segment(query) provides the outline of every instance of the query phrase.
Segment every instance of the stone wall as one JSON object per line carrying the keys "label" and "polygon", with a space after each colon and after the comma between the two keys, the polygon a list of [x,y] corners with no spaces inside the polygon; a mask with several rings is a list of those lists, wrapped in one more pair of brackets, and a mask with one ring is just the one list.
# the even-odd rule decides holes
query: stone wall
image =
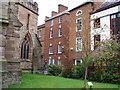
{"label": "stone wall", "polygon": [[15,5],[15,2],[0,2],[0,3],[2,6],[0,9],[1,13],[0,18],[1,16],[0,21],[0,28],[1,26],[0,33],[0,52],[1,50],[0,55],[0,74],[2,79],[0,80],[2,81],[0,89],[1,88],[7,88],[8,86],[8,85],[12,84],[16,84],[20,83],[21,79],[21,78],[20,61],[16,54],[17,54],[18,50],[19,50],[17,45],[16,44],[18,43],[14,42],[20,38],[20,37],[18,33],[16,31],[20,30],[20,28],[22,25],[19,21],[17,17],[17,9]]}
{"label": "stone wall", "polygon": [[[25,2],[19,1],[21,2],[16,3],[16,5],[18,9],[18,15],[17,15],[20,21],[23,25],[20,29],[19,33],[20,37],[18,44],[19,42],[19,48],[23,47],[22,46],[23,41],[25,37],[28,37],[29,41],[29,47],[30,45],[29,54],[29,58],[26,60],[21,60],[20,66],[23,72],[32,72],[33,68],[33,61],[34,63],[33,56],[33,49],[35,48],[36,42],[36,38],[35,34],[37,31],[38,14],[38,6],[35,2],[31,1],[30,2],[24,1]],[[19,58],[21,54],[21,49],[19,52]]]}

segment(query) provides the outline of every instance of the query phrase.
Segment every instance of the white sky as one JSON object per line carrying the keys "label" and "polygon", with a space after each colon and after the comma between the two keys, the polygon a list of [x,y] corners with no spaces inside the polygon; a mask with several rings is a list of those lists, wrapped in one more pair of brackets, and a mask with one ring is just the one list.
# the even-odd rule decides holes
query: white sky
{"label": "white sky", "polygon": [[86,1],[88,0],[33,0],[36,1],[38,3],[39,7],[39,14],[38,25],[44,24],[45,16],[46,16],[50,17],[51,15],[51,11],[56,11],[57,13],[58,9],[58,4],[61,4],[67,6],[69,10],[77,6]]}

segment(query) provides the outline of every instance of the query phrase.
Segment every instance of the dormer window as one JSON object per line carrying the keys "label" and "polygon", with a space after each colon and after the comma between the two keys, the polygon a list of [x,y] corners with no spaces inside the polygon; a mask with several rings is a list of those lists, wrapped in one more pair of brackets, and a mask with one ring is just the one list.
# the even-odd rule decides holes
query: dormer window
{"label": "dormer window", "polygon": [[76,14],[76,16],[78,16],[82,15],[82,10],[78,10]]}

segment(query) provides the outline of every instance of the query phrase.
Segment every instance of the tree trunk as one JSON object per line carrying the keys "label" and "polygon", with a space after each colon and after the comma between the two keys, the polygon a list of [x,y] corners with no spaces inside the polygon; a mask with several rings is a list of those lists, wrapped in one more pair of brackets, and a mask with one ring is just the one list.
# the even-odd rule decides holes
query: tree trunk
{"label": "tree trunk", "polygon": [[85,69],[85,73],[84,84],[84,89],[86,89],[86,79],[87,81],[86,77],[87,78],[88,66],[86,66]]}

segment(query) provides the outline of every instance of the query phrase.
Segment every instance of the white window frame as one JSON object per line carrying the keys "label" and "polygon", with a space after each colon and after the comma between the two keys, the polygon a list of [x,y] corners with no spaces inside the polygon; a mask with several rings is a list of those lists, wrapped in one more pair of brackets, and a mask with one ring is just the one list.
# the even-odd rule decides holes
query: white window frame
{"label": "white window frame", "polygon": [[50,26],[53,26],[54,24],[54,20],[51,20],[50,22]]}
{"label": "white window frame", "polygon": [[[82,18],[80,18],[82,17],[78,18],[76,20],[76,32],[82,31]],[[81,29],[78,30],[77,25],[77,21],[80,20],[81,19]]]}
{"label": "white window frame", "polygon": [[59,28],[59,33],[58,37],[62,37],[62,33],[60,36],[60,32],[62,32],[62,28],[60,26]]}
{"label": "white window frame", "polygon": [[58,59],[58,65],[61,65],[61,59]]}
{"label": "white window frame", "polygon": [[[61,54],[62,52],[62,45],[60,44],[58,44],[58,54]],[[61,48],[61,52],[60,50]],[[60,48],[60,46],[61,46],[61,47]]]}
{"label": "white window frame", "polygon": [[[78,10],[76,13],[76,16],[78,16],[82,15],[82,10]],[[78,12],[81,12],[79,15]]]}
{"label": "white window frame", "polygon": [[[53,38],[53,31],[51,27],[50,32],[50,38]],[[51,33],[52,30],[52,35]]]}
{"label": "white window frame", "polygon": [[[53,54],[53,46],[51,44],[49,47],[49,54]],[[52,51],[51,53],[50,47],[52,47]]]}
{"label": "white window frame", "polygon": [[75,65],[77,65],[77,61],[81,61],[79,62],[82,63],[82,57],[81,60],[75,60]]}
{"label": "white window frame", "polygon": [[[78,37],[76,39],[76,50],[77,52],[82,51],[82,37]],[[81,45],[81,49],[79,51],[77,48],[77,42],[79,38],[81,38],[81,43],[80,41]]]}
{"label": "white window frame", "polygon": [[59,24],[61,24],[63,20],[62,16],[60,16],[59,19]]}
{"label": "white window frame", "polygon": [[[49,58],[49,65],[52,65],[55,63],[55,60],[51,58],[50,60]],[[53,60],[52,64],[51,64],[51,60]]]}

